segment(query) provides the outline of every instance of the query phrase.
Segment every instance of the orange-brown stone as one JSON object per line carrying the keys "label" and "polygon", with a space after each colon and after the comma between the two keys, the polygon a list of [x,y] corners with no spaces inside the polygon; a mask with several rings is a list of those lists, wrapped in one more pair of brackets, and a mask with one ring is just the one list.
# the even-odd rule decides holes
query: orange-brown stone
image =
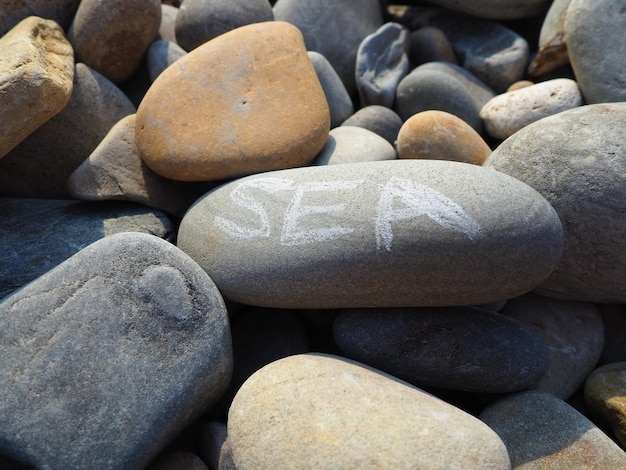
{"label": "orange-brown stone", "polygon": [[168,178],[186,181],[207,181],[225,179],[265,171],[306,165],[314,158],[326,142],[330,125],[329,109],[324,93],[307,54],[302,35],[296,27],[285,22],[276,21],[246,25],[219,36],[194,50],[163,72],[148,91],[137,111],[136,124],[137,145],[141,158],[154,171]]}

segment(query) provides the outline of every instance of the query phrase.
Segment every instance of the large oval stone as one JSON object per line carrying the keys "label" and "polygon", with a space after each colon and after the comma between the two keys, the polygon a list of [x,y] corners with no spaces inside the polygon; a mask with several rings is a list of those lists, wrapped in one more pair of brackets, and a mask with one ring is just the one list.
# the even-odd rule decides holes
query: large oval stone
{"label": "large oval stone", "polygon": [[392,160],[285,170],[257,175],[230,182],[205,195],[185,214],[178,236],[178,245],[205,269],[227,297],[240,303],[273,307],[315,308],[468,305],[486,303],[518,295],[534,288],[552,271],[562,251],[562,229],[555,211],[536,191],[515,179],[474,165],[448,161],[412,160]]}
{"label": "large oval stone", "polygon": [[266,22],[244,26],[221,35],[197,48],[179,60],[160,75],[148,91],[137,111],[136,124],[137,145],[143,161],[155,172],[172,179],[190,181],[219,180],[264,171],[300,166],[309,163],[323,147],[329,133],[330,117],[326,97],[305,49],[302,34],[293,26],[284,22]]}
{"label": "large oval stone", "polygon": [[257,372],[246,381],[236,396],[230,409],[228,423],[228,438],[238,470],[278,468],[285,469],[319,468],[324,469],[336,468],[347,469],[369,468],[408,469],[510,469],[509,458],[502,442],[488,426],[461,410],[419,389],[386,374],[343,358],[319,354],[307,354],[288,357],[272,363]]}
{"label": "large oval stone", "polygon": [[626,103],[612,103],[579,107],[538,121],[523,128],[501,144],[485,162],[486,166],[508,174],[528,184],[544,195],[559,215],[565,233],[565,249],[557,268],[541,286],[538,292],[548,296],[592,302],[626,303],[626,219],[624,215],[626,208],[626,144],[622,133],[626,125]]}

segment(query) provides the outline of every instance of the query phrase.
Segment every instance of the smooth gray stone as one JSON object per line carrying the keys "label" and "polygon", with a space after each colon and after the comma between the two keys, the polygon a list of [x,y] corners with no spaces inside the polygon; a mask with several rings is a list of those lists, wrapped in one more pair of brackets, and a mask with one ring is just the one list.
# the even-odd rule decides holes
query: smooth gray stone
{"label": "smooth gray stone", "polygon": [[508,300],[501,313],[535,328],[547,345],[550,357],[549,366],[546,374],[531,388],[549,393],[566,401],[583,385],[585,380],[595,367],[603,349],[605,330],[598,306],[592,303],[553,299],[530,293],[517,298]]}
{"label": "smooth gray stone", "polygon": [[245,25],[275,20],[270,3],[266,0],[184,0],[180,6],[175,25],[175,31],[177,42],[183,49],[189,51],[222,34]]}
{"label": "smooth gray stone", "polygon": [[355,67],[358,47],[363,39],[368,35],[376,31],[383,23],[382,9],[379,0],[342,0],[341,5],[337,4],[337,0],[278,0],[274,5],[273,10],[275,19],[289,22],[296,26],[303,34],[307,50],[317,51],[324,55],[341,78],[347,90],[351,94],[356,91],[355,78]]}
{"label": "smooth gray stone", "polygon": [[359,94],[361,106],[378,105],[392,108],[395,98],[395,94],[398,83],[407,75],[410,66],[407,53],[410,39],[409,30],[400,24],[389,22],[380,27],[377,31],[366,37],[359,46],[356,59],[356,84]]}
{"label": "smooth gray stone", "polygon": [[144,468],[187,425],[214,404],[228,384],[232,365],[231,341],[227,313],[219,292],[211,280],[196,264],[173,245],[155,236],[139,233],[122,233],[99,240],[0,303],[0,396],[0,454],[41,469],[80,468]]}
{"label": "smooth gray stone", "polygon": [[35,16],[56,21],[60,26],[67,30],[78,7],[80,0],[3,0],[0,4],[0,37],[2,36],[22,20],[30,16]]}
{"label": "smooth gray stone", "polygon": [[208,464],[209,468],[217,470],[237,470],[233,458],[227,434],[227,426],[223,423],[214,421],[205,424],[202,428],[198,442],[199,452],[204,461]]}
{"label": "smooth gray stone", "polygon": [[539,469],[611,469],[626,468],[626,453],[593,423],[565,402],[549,393],[537,391],[527,391],[505,397],[490,405],[478,417],[489,425],[503,440],[507,448],[513,468],[522,470]]}
{"label": "smooth gray stone", "polygon": [[548,276],[559,259],[562,248],[562,230],[557,215],[547,201],[530,187],[501,173],[458,162],[426,160],[386,161],[300,168],[263,173],[236,180],[216,188],[194,204],[183,218],[178,235],[178,245],[206,270],[227,298],[245,304],[281,308],[334,308],[474,305],[514,297],[532,289]]}
{"label": "smooth gray stone", "polygon": [[444,10],[435,10],[420,17],[420,25],[435,27],[441,30],[449,40],[461,65],[497,92],[502,93],[513,83],[522,79],[526,70],[529,54],[529,47],[527,41],[512,30],[499,23],[491,21],[474,18]]}
{"label": "smooth gray stone", "polygon": [[491,429],[473,416],[397,378],[345,358],[323,354],[306,354],[288,357],[272,363],[257,372],[244,384],[235,398],[228,418],[228,437],[237,470],[279,469],[429,469],[444,470],[451,469],[510,470],[510,462],[504,445]]}
{"label": "smooth gray stone", "polygon": [[447,112],[460,118],[478,132],[482,134],[482,123],[479,113],[486,102],[495,95],[488,87],[459,66],[441,62],[435,62],[422,65],[414,69],[399,83],[396,93],[396,102],[395,106],[399,116],[405,121],[415,114],[429,110],[437,110]]}
{"label": "smooth gray stone", "polygon": [[451,44],[445,34],[438,28],[426,26],[412,32],[410,38],[409,58],[414,66],[418,66],[428,62],[443,61],[458,64],[457,59]]}
{"label": "smooth gray stone", "polygon": [[355,126],[341,126],[330,130],[328,139],[321,151],[312,163],[312,165],[330,165],[374,161],[392,160],[397,159],[397,154],[393,146],[382,137],[369,130]]}
{"label": "smooth gray stone", "polygon": [[429,386],[447,389],[486,393],[507,393],[521,390],[531,387],[541,379],[548,368],[548,348],[539,335],[530,327],[500,314],[469,307],[458,308],[351,309],[340,311],[335,320],[333,327],[334,336],[339,349],[348,357],[384,371],[418,386]]}
{"label": "smooth gray stone", "polygon": [[565,23],[565,35],[569,59],[578,83],[587,102],[588,103],[619,102],[626,101],[626,64],[624,60],[626,53],[626,5],[623,0],[596,0],[592,2],[584,0],[573,0],[568,8]]}
{"label": "smooth gray stone", "polygon": [[176,17],[178,13],[178,8],[174,6],[166,4],[162,4],[161,7],[162,13],[161,18],[161,22],[157,39],[166,40],[177,44],[175,32],[175,27]]}
{"label": "smooth gray stone", "polygon": [[175,43],[165,40],[157,40],[152,43],[148,49],[146,57],[148,70],[151,82],[154,82],[159,75],[168,67],[176,61],[187,54],[186,51]]}
{"label": "smooth gray stone", "polygon": [[328,60],[321,54],[315,51],[308,51],[308,55],[317,75],[327,100],[330,113],[330,129],[335,128],[352,115],[354,111],[354,105],[341,79]]}
{"label": "smooth gray stone", "polygon": [[4,297],[55,267],[88,245],[103,237],[122,232],[144,232],[169,240],[174,238],[175,228],[174,223],[161,211],[153,210],[141,205],[126,202],[106,203],[93,203],[65,200],[23,199],[0,198],[0,290],[0,298]]}
{"label": "smooth gray stone", "polygon": [[449,0],[431,0],[428,2],[450,10],[455,11],[480,18],[499,20],[509,20],[533,17],[545,12],[550,5],[551,0],[473,0],[469,1]]}
{"label": "smooth gray stone", "polygon": [[82,63],[77,63],[75,69],[73,89],[69,102],[64,109],[39,128],[0,160],[0,195],[10,197],[70,199],[71,195],[67,187],[67,182],[72,172],[87,158],[115,124],[124,117],[137,111],[135,107],[119,88],[99,73]]}
{"label": "smooth gray stone", "polygon": [[354,126],[363,128],[371,131],[381,136],[391,144],[394,145],[403,122],[396,112],[386,107],[374,105],[361,108],[341,124],[343,126]]}
{"label": "smooth gray stone", "polygon": [[626,303],[626,220],[623,216],[626,197],[626,185],[623,178],[626,173],[626,144],[622,133],[626,125],[626,103],[610,103],[578,107],[541,120],[529,125],[517,132],[495,149],[484,165],[512,176],[528,184],[544,195],[559,215],[565,233],[565,248],[557,268],[536,291],[541,294],[564,299],[603,303]]}

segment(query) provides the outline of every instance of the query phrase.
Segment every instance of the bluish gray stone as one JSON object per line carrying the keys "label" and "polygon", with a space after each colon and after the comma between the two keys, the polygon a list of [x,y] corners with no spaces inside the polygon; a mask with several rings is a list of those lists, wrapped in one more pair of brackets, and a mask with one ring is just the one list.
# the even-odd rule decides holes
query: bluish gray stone
{"label": "bluish gray stone", "polygon": [[531,327],[500,314],[469,307],[456,308],[352,309],[339,311],[333,327],[335,340],[341,351],[348,357],[391,374],[418,386],[431,386],[447,389],[486,393],[505,393],[522,390],[531,387],[541,379],[548,368],[549,355],[547,345]]}
{"label": "bluish gray stone", "polygon": [[384,106],[373,105],[361,108],[341,124],[343,126],[354,126],[363,128],[371,131],[381,136],[391,144],[394,145],[403,122],[396,112]]}
{"label": "bluish gray stone", "polygon": [[341,79],[328,60],[321,54],[315,51],[308,51],[308,55],[315,70],[327,100],[330,113],[330,129],[335,128],[352,115],[354,111],[354,105]]}
{"label": "bluish gray stone", "polygon": [[623,178],[626,173],[626,143],[623,137],[623,130],[626,126],[626,103],[609,103],[578,107],[541,120],[527,126],[510,137],[494,150],[484,166],[506,173],[528,184],[544,195],[559,215],[565,233],[565,248],[557,268],[536,291],[541,294],[564,299],[603,303],[626,303],[626,220],[623,216],[626,197],[626,185]]}
{"label": "bluish gray stone", "polygon": [[231,343],[227,312],[219,292],[204,271],[172,244],[152,235],[137,233],[122,233],[99,240],[0,303],[0,396],[0,453],[20,462],[42,469],[73,468],[143,468],[187,425],[215,403],[228,384],[232,365]]}
{"label": "bluish gray stone", "polygon": [[396,152],[393,146],[382,137],[369,130],[360,127],[352,126],[340,126],[330,131],[328,139],[321,151],[312,163],[314,165],[328,165],[374,161],[393,160],[397,158]]}
{"label": "bluish gray stone", "polygon": [[448,161],[422,160],[388,161],[309,167],[263,173],[229,182],[208,193],[191,207],[181,222],[177,244],[206,270],[227,298],[245,304],[281,308],[333,308],[473,305],[514,297],[534,288],[548,276],[558,261],[562,248],[562,230],[557,215],[547,201],[530,187],[501,173],[473,165]]}
{"label": "bluish gray stone", "polygon": [[120,232],[144,232],[166,239],[174,240],[174,224],[163,212],[152,210],[140,205],[126,202],[91,203],[65,200],[48,200],[0,198],[0,290],[0,299],[50,270],[96,240]]}
{"label": "bluish gray stone", "polygon": [[156,40],[149,47],[146,58],[149,75],[152,82],[160,75],[160,73],[180,58],[187,54],[186,51],[175,43],[165,40]]}
{"label": "bluish gray stone", "polygon": [[391,108],[394,102],[397,85],[407,74],[410,66],[407,54],[410,38],[408,29],[399,24],[390,22],[383,25],[375,32],[367,36],[361,43],[357,51],[356,64],[356,84],[359,94],[361,106],[380,105]]}

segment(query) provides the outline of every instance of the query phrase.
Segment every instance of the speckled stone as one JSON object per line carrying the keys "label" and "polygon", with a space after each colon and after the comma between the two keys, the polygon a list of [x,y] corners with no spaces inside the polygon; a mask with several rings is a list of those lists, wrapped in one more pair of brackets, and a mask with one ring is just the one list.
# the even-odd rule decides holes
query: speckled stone
{"label": "speckled stone", "polygon": [[321,151],[312,163],[314,165],[328,165],[374,161],[393,160],[397,158],[396,152],[392,145],[382,137],[373,132],[363,128],[354,126],[340,126],[330,131],[328,139]]}

